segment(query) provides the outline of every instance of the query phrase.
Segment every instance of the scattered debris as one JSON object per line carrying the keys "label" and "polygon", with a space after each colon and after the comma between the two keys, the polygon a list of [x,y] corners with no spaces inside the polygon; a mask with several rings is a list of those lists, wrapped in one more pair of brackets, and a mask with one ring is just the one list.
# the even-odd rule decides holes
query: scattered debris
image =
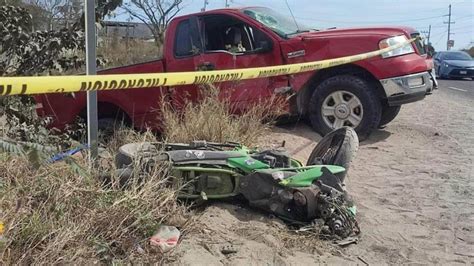
{"label": "scattered debris", "polygon": [[356,237],[347,237],[347,238],[334,242],[339,246],[343,247],[351,244],[357,244],[358,242],[358,238]]}
{"label": "scattered debris", "polygon": [[144,255],[146,253],[145,250],[140,246],[142,245],[137,244],[136,247],[137,254],[138,253],[142,255]]}
{"label": "scattered debris", "polygon": [[366,265],[368,265],[370,264],[366,262],[362,257],[358,256],[357,258]]}
{"label": "scattered debris", "polygon": [[236,253],[238,252],[237,248],[236,248],[232,245],[228,245],[230,246],[226,246],[222,247],[221,252],[223,255],[227,255]]}
{"label": "scattered debris", "polygon": [[66,158],[70,157],[83,150],[84,150],[88,149],[88,145],[81,145],[79,146],[74,148],[54,155],[48,161],[48,163],[54,163],[65,159]]}
{"label": "scattered debris", "polygon": [[156,233],[150,239],[150,245],[159,247],[162,252],[166,252],[170,250],[176,246],[179,240],[180,235],[180,231],[175,227],[173,226],[161,225],[158,229]]}

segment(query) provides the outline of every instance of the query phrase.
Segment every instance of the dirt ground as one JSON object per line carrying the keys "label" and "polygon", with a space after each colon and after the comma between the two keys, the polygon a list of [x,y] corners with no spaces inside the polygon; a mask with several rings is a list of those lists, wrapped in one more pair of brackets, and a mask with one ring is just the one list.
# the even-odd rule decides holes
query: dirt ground
{"label": "dirt ground", "polygon": [[[362,232],[358,243],[341,249],[326,241],[319,241],[311,236],[288,231],[279,220],[233,205],[223,203],[210,205],[198,220],[199,226],[198,232],[186,235],[175,252],[177,258],[174,264],[187,265],[293,265],[324,264],[474,264],[474,164],[474,105],[471,99],[450,95],[448,91],[439,90],[423,101],[404,106],[398,118],[384,129],[378,131],[368,140],[363,142],[349,172],[347,186],[358,207],[358,219]],[[286,140],[288,150],[296,157],[304,161],[320,137],[302,123],[277,127],[267,139],[276,144]]]}

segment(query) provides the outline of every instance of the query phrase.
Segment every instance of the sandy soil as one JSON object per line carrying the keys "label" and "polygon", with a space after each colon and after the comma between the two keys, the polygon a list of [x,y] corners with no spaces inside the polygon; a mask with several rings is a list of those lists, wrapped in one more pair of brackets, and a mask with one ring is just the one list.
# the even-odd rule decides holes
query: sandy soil
{"label": "sandy soil", "polygon": [[[359,242],[342,249],[328,242],[319,241],[311,236],[290,232],[279,220],[246,209],[242,207],[223,203],[213,204],[206,209],[198,219],[199,231],[187,234],[175,252],[176,256],[175,264],[186,265],[303,265],[323,263],[334,264],[474,264],[474,121],[474,105],[470,99],[454,98],[442,90],[423,101],[405,106],[397,119],[382,130],[378,130],[370,139],[362,143],[357,157],[348,174],[348,189],[358,205],[358,220],[362,230]],[[320,137],[302,123],[276,128],[269,138],[274,144],[286,140],[288,150],[296,157],[304,161]]]}

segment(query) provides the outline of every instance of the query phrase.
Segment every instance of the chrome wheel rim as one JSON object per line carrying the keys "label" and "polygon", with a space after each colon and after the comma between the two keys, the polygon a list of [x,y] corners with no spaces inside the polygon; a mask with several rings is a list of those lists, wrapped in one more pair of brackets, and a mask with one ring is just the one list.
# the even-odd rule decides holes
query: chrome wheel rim
{"label": "chrome wheel rim", "polygon": [[333,129],[340,128],[344,126],[349,126],[354,128],[358,126],[361,122],[363,117],[363,108],[362,104],[360,100],[357,96],[350,92],[341,90],[338,90],[328,95],[324,100],[321,109],[321,113],[323,120],[327,126]]}

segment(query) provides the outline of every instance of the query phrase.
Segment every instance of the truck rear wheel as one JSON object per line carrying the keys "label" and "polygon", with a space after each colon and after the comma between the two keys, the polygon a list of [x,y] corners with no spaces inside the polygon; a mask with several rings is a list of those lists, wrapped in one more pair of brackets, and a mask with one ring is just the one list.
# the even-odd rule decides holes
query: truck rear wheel
{"label": "truck rear wheel", "polygon": [[401,109],[401,106],[392,106],[384,105],[382,111],[381,119],[380,122],[379,127],[382,127],[386,125],[396,118],[396,117],[399,113]]}
{"label": "truck rear wheel", "polygon": [[125,118],[118,119],[106,117],[104,118],[99,118],[98,121],[99,141],[103,143],[108,143],[113,137],[118,130],[129,127],[129,124]]}
{"label": "truck rear wheel", "polygon": [[374,129],[378,128],[381,118],[382,108],[380,99],[377,96],[372,86],[366,81],[359,77],[348,75],[330,77],[317,86],[310,100],[309,115],[313,129],[324,136],[333,130],[346,126],[354,128],[358,135],[360,140],[366,139]]}

